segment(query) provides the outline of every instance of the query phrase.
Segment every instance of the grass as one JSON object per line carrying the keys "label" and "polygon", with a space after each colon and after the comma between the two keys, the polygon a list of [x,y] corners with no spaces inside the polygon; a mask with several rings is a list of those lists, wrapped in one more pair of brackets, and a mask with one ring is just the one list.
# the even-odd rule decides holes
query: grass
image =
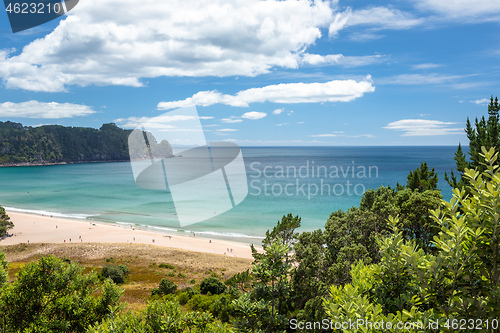
{"label": "grass", "polygon": [[[84,266],[86,272],[93,270],[100,272],[103,266],[111,262],[115,265],[126,265],[130,272],[124,284],[120,286],[125,290],[120,301],[126,302],[128,309],[133,311],[145,308],[146,300],[150,297],[152,289],[157,287],[162,278],[167,277],[181,288],[191,286],[199,275],[217,275],[225,278],[250,268],[252,260],[227,256],[160,247],[152,245],[126,244],[25,244],[1,246],[9,263],[9,280],[15,279],[15,275],[25,264],[36,260],[43,255],[54,255],[61,258],[67,258]],[[177,270],[177,274],[171,270]]]}

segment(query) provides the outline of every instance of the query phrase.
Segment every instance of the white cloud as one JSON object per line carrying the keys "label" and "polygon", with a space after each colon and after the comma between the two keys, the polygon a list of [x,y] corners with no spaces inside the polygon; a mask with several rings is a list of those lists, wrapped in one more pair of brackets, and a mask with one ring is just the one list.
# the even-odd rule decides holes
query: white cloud
{"label": "white cloud", "polygon": [[381,63],[387,61],[388,57],[381,55],[355,56],[345,56],[341,54],[330,55],[322,56],[323,55],[305,53],[302,57],[302,61],[307,64],[314,65],[337,65],[345,67],[357,67],[364,66]]}
{"label": "white cloud", "polygon": [[386,78],[382,78],[376,81],[379,84],[387,84],[410,85],[416,85],[437,84],[441,84],[455,81],[464,77],[459,75],[445,75],[433,73],[431,74],[402,74],[391,77]]}
{"label": "white cloud", "polygon": [[445,17],[452,18],[475,18],[481,20],[491,20],[498,19],[498,15],[500,14],[500,2],[495,0],[476,0],[472,1],[468,0],[412,0],[419,9],[433,11]]}
{"label": "white cloud", "polygon": [[282,113],[283,111],[284,113],[284,108],[278,108],[280,109],[275,109],[272,113],[276,115],[278,115]]}
{"label": "white cloud", "polygon": [[240,130],[236,129],[229,129],[225,128],[227,129],[218,129],[215,131],[220,132],[235,132]]}
{"label": "white cloud", "polygon": [[383,128],[388,129],[395,130],[404,132],[401,136],[431,136],[442,135],[459,134],[463,134],[464,132],[463,128],[455,128],[449,126],[454,125],[458,123],[452,122],[445,122],[436,120],[414,119],[404,119],[398,121],[392,122]]}
{"label": "white cloud", "polygon": [[79,116],[85,116],[93,114],[96,112],[91,107],[84,105],[68,103],[60,103],[52,102],[48,103],[32,100],[26,102],[16,103],[10,102],[0,103],[0,117],[25,118],[56,119],[67,118],[71,118]]}
{"label": "white cloud", "polygon": [[138,87],[144,85],[142,79],[166,76],[253,76],[269,72],[274,68],[297,68],[301,62],[301,53],[321,37],[321,29],[328,27],[333,20],[333,14],[336,0],[289,0],[285,1],[235,0],[192,1],[178,0],[161,1],[143,0],[139,6],[136,0],[87,0],[80,3],[61,21],[54,31],[24,47],[21,53],[16,55],[6,51],[0,51],[0,74],[6,87],[48,92],[63,91],[70,85],[121,85]]}
{"label": "white cloud", "polygon": [[436,68],[441,66],[442,65],[431,63],[423,63],[421,64],[417,64],[412,66],[412,69],[418,70],[423,69],[431,69]]}
{"label": "white cloud", "polygon": [[490,101],[490,99],[484,98],[482,99],[480,99],[471,101],[469,102],[474,103],[480,105],[488,105],[488,104]]}
{"label": "white cloud", "polygon": [[355,135],[347,136],[345,137],[352,138],[375,138],[375,136],[371,134],[358,134],[360,135]]}
{"label": "white cloud", "polygon": [[311,135],[311,137],[337,137],[338,135],[339,134],[335,134],[329,133],[330,134],[325,134]]}
{"label": "white cloud", "polygon": [[[170,115],[164,114],[164,115],[153,117],[138,117],[120,118],[113,121],[118,124],[119,124],[123,127],[128,128],[135,128],[141,125],[148,129],[171,130],[175,130],[177,127],[171,124],[177,122],[184,123],[189,121],[200,120],[208,120],[214,118],[210,116],[202,116],[198,117],[186,115]],[[184,131],[189,131],[189,129],[181,129]]]}
{"label": "white cloud", "polygon": [[248,119],[255,120],[263,118],[267,116],[267,114],[263,112],[252,111],[252,112],[243,113],[242,118]]}
{"label": "white cloud", "polygon": [[340,30],[350,26],[365,25],[377,30],[384,29],[408,29],[423,23],[423,19],[414,17],[410,14],[399,10],[385,7],[372,7],[366,9],[356,10],[348,9],[341,13],[337,13],[329,28],[329,35],[333,37],[337,36]]}
{"label": "white cloud", "polygon": [[208,106],[216,104],[223,104],[238,107],[246,107],[251,103],[258,103],[268,102],[288,104],[299,103],[342,102],[348,102],[360,97],[369,92],[373,92],[376,89],[372,86],[371,77],[367,76],[364,80],[360,81],[350,80],[336,80],[323,83],[291,83],[266,86],[261,88],[253,88],[241,91],[234,95],[223,94],[217,91],[201,91],[184,100],[165,102],[158,103],[158,109],[165,110],[195,105],[200,106]]}
{"label": "white cloud", "polygon": [[323,134],[311,135],[311,137],[331,137],[344,136],[344,131],[332,131],[331,133]]}
{"label": "white cloud", "polygon": [[239,123],[243,122],[243,120],[234,116],[229,117],[231,118],[225,118],[221,119],[221,122],[226,123]]}
{"label": "white cloud", "polygon": [[274,125],[279,127],[287,125],[289,123],[277,123],[279,124],[276,124]]}
{"label": "white cloud", "polygon": [[371,33],[369,32],[354,32],[349,35],[349,39],[356,42],[362,42],[375,40],[380,39],[384,37],[384,35]]}

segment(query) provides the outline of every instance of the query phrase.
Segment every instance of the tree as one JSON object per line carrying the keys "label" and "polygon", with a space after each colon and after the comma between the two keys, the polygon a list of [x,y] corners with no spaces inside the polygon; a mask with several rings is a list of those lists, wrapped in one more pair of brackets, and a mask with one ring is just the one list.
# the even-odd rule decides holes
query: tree
{"label": "tree", "polygon": [[291,263],[287,262],[286,258],[290,250],[289,246],[285,244],[280,237],[268,245],[263,245],[264,253],[256,257],[254,262],[252,271],[257,281],[252,292],[254,299],[261,299],[270,303],[271,311],[269,321],[265,327],[268,332],[275,332],[280,326],[283,330],[283,325],[286,321],[286,316],[289,304],[287,304],[290,288],[288,281],[290,276]]}
{"label": "tree", "polygon": [[249,285],[253,278],[252,274],[251,274],[249,269],[246,269],[248,270],[238,273],[237,273],[232,276],[227,280],[225,281],[226,285],[234,287],[236,286],[243,292],[247,292],[246,288],[247,289]]}
{"label": "tree", "polygon": [[107,265],[102,268],[102,270],[101,275],[105,278],[107,278],[111,279],[114,283],[118,284],[121,284],[125,282],[125,278],[129,271],[126,265]]}
{"label": "tree", "polygon": [[400,191],[396,194],[396,203],[399,227],[401,228],[403,235],[406,239],[414,239],[419,246],[426,252],[430,252],[435,250],[435,246],[432,244],[433,238],[440,230],[440,228],[433,218],[431,212],[436,209],[440,208],[441,204],[442,196],[439,190],[426,190],[422,192],[418,189],[412,190],[408,188]]}
{"label": "tree", "polygon": [[295,264],[291,274],[291,297],[293,304],[293,308],[298,310],[291,314],[298,320],[306,322],[318,322],[326,317],[322,305],[322,298],[328,294],[328,287],[332,280],[329,274],[329,270],[330,266],[327,260],[327,252],[325,232],[320,229],[309,232],[304,232],[299,235],[297,243],[295,245]]}
{"label": "tree", "polygon": [[200,293],[202,294],[206,294],[209,292],[213,295],[217,295],[222,293],[226,290],[226,286],[218,279],[214,277],[208,277],[203,279],[200,285]]}
{"label": "tree", "polygon": [[163,278],[160,282],[158,288],[154,288],[152,291],[152,295],[164,295],[173,294],[175,293],[177,289],[177,285],[173,282],[167,279]]}
{"label": "tree", "polygon": [[[4,329],[12,330],[16,332],[84,332],[89,325],[102,320],[113,311],[122,292],[109,279],[100,284],[98,276],[95,272],[83,274],[84,268],[75,263],[67,263],[61,259],[51,256],[39,258],[38,262],[29,263],[19,271],[17,280],[3,287],[0,297],[0,312],[5,316],[0,322]],[[98,289],[101,293],[95,294]]]}
{"label": "tree", "polygon": [[435,172],[435,169],[429,170],[427,162],[423,162],[418,168],[413,171],[411,171],[407,177],[407,182],[406,187],[397,184],[398,191],[405,188],[413,190],[417,190],[421,192],[428,190],[436,190],[438,182],[438,176]]}
{"label": "tree", "polygon": [[[415,239],[405,239],[396,219],[392,220],[392,235],[380,240],[382,259],[379,264],[366,265],[360,262],[353,266],[351,273],[352,283],[341,286],[332,286],[330,290],[330,298],[324,301],[325,311],[331,319],[337,322],[343,322],[354,316],[371,322],[385,322],[408,321],[420,323],[422,328],[409,330],[415,332],[425,331],[422,327],[428,327],[431,322],[436,323],[436,330],[447,332],[457,331],[462,323],[472,318],[480,318],[482,323],[491,322],[500,316],[500,246],[498,240],[500,236],[500,170],[497,164],[498,155],[493,148],[486,150],[483,146],[481,157],[485,160],[480,167],[485,171],[481,172],[476,169],[465,169],[464,176],[468,188],[453,189],[453,197],[450,202],[442,201],[442,208],[432,212],[433,218],[440,228],[440,233],[433,238],[435,253],[425,253],[418,245]],[[496,331],[496,327],[483,325],[481,329],[490,332]],[[354,332],[372,332],[376,329],[357,328]]]}
{"label": "tree", "polygon": [[465,131],[469,140],[469,155],[470,161],[468,161],[462,149],[461,145],[459,145],[455,154],[456,168],[458,176],[452,170],[449,177],[445,172],[445,178],[451,187],[456,188],[462,188],[466,185],[466,179],[464,175],[465,169],[470,168],[474,168],[481,172],[485,170],[482,164],[483,160],[481,156],[481,147],[485,147],[488,151],[491,147],[500,152],[500,121],[499,117],[500,105],[497,97],[491,96],[490,102],[488,106],[488,120],[483,116],[479,121],[477,117],[473,127],[468,117],[467,119]]}
{"label": "tree", "polygon": [[[289,247],[290,251],[293,251],[293,247],[296,240],[298,234],[295,233],[295,229],[299,228],[301,224],[301,219],[298,215],[294,217],[291,213],[282,216],[282,218],[272,230],[270,233],[268,229],[266,232],[266,236],[262,242],[262,244],[268,246],[277,239],[281,239],[283,244]],[[290,259],[289,256],[289,252],[286,255],[286,263],[288,263]],[[254,250],[253,253],[257,253]]]}
{"label": "tree", "polygon": [[1,205],[0,207],[0,237],[2,237],[6,235],[10,229],[14,227],[14,224],[10,221],[10,217],[6,214],[5,210]]}

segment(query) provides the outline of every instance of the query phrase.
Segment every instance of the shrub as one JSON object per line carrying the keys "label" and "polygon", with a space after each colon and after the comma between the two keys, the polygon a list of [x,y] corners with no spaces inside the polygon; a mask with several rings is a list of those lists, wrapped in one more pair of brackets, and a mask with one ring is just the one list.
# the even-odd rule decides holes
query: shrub
{"label": "shrub", "polygon": [[200,285],[200,290],[201,294],[206,294],[209,292],[213,295],[219,294],[223,293],[226,289],[226,287],[221,281],[214,277],[208,277],[204,279],[203,280]]}
{"label": "shrub", "polygon": [[195,295],[187,302],[187,306],[192,310],[197,311],[209,311],[210,308],[213,302],[216,300],[217,296],[206,296],[198,294],[196,295]]}
{"label": "shrub", "polygon": [[163,278],[160,282],[159,287],[152,290],[152,295],[164,295],[173,294],[175,293],[177,289],[177,285],[173,282],[169,280]]}
{"label": "shrub", "polygon": [[114,284],[108,280],[101,283],[95,271],[84,275],[84,268],[75,263],[67,264],[62,259],[51,256],[41,258],[36,262],[29,263],[19,270],[16,280],[3,286],[0,295],[0,311],[3,315],[1,324],[4,332],[49,332],[53,333],[84,332],[89,325],[100,321],[108,317],[116,306],[122,291]]}
{"label": "shrub", "polygon": [[181,306],[187,304],[190,299],[190,294],[189,296],[188,292],[182,292],[177,296],[177,300]]}
{"label": "shrub", "polygon": [[110,278],[113,282],[117,284],[121,284],[125,282],[125,277],[129,272],[128,267],[124,265],[106,265],[102,270],[101,275],[105,278]]}
{"label": "shrub", "polygon": [[164,263],[162,263],[158,265],[159,268],[174,269],[176,268],[172,265]]}

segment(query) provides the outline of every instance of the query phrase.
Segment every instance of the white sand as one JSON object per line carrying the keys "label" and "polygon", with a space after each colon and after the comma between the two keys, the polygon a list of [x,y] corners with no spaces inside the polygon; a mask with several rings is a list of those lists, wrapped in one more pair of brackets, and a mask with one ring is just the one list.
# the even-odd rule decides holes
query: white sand
{"label": "white sand", "polygon": [[8,232],[14,236],[0,240],[0,245],[7,245],[24,243],[122,243],[148,244],[200,252],[212,253],[245,258],[252,258],[249,245],[230,241],[211,239],[195,236],[180,236],[176,234],[168,234],[134,229],[130,227],[92,222],[85,220],[77,220],[30,214],[7,211],[15,227]]}

